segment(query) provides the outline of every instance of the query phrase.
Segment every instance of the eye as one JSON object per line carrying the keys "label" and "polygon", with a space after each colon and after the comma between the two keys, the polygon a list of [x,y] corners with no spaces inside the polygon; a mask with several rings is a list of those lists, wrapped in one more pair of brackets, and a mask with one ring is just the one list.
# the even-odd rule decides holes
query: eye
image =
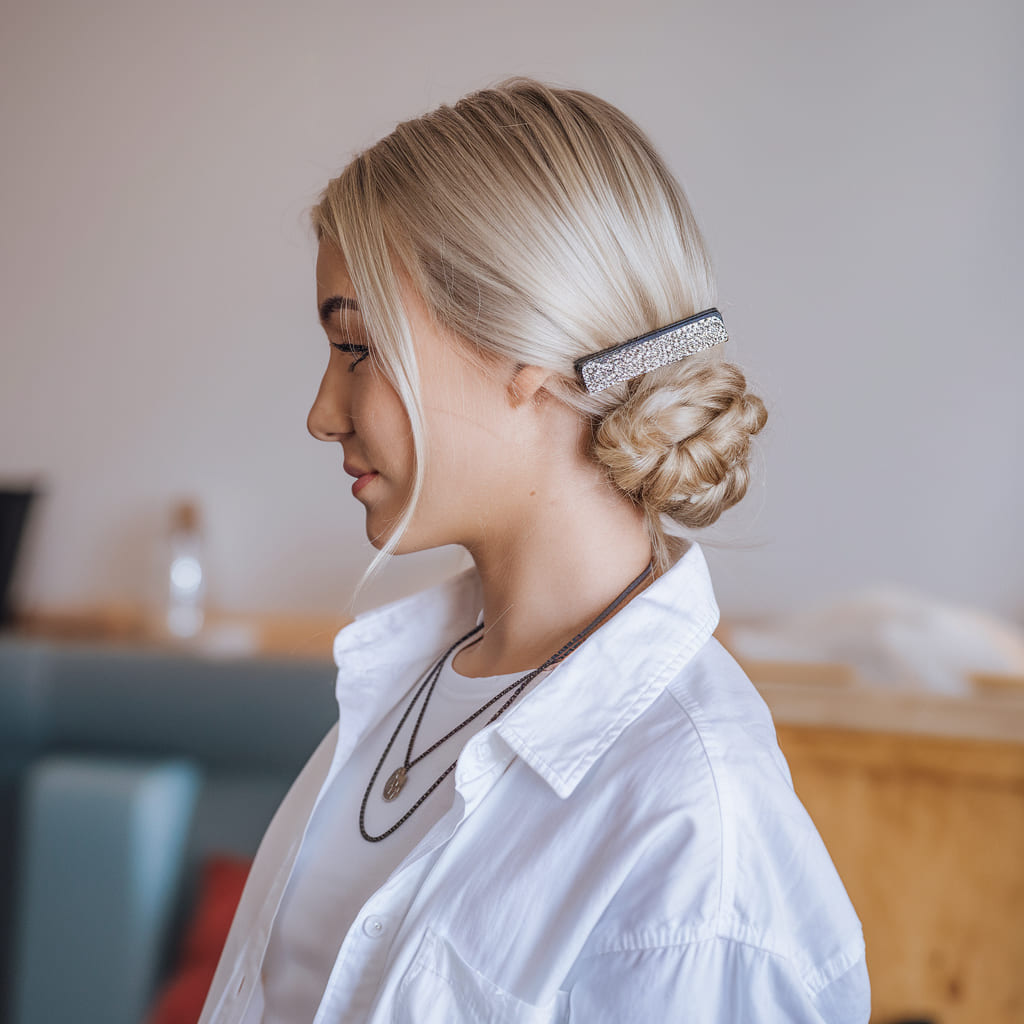
{"label": "eye", "polygon": [[339,343],[331,342],[332,348],[344,353],[359,356],[349,367],[349,372],[352,372],[359,363],[368,357],[369,351],[368,346],[349,343]]}

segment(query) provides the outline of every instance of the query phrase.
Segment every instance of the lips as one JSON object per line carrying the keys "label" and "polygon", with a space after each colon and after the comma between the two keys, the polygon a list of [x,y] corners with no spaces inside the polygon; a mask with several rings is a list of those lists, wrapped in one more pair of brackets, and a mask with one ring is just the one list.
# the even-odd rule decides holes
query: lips
{"label": "lips", "polygon": [[377,472],[372,470],[366,469],[353,463],[346,462],[344,465],[345,472],[357,478],[352,487],[352,494],[356,495],[371,481],[377,477]]}
{"label": "lips", "polygon": [[378,474],[375,472],[371,472],[359,476],[354,483],[352,487],[353,496],[357,494],[369,483],[376,478]]}

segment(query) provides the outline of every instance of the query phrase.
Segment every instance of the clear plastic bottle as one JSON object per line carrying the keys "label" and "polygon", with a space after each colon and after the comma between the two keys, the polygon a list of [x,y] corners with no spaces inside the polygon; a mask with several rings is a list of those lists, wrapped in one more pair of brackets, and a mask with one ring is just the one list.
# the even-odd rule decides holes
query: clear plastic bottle
{"label": "clear plastic bottle", "polygon": [[182,501],[173,508],[169,544],[170,550],[166,618],[166,628],[173,637],[185,639],[197,636],[202,629],[204,618],[205,576],[202,560],[202,543],[198,507],[193,501]]}

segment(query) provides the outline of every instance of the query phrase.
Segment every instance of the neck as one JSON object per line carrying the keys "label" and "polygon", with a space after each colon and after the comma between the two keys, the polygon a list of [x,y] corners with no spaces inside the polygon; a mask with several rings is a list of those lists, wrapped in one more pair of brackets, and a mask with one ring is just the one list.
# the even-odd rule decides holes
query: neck
{"label": "neck", "polygon": [[[482,582],[484,629],[480,640],[460,652],[453,664],[457,671],[466,676],[476,677],[528,671],[539,666],[603,611],[651,560],[651,549],[641,511],[623,496],[611,490],[598,473],[583,481],[556,480],[548,488],[538,485],[514,518],[515,525],[503,533],[493,529],[476,543],[467,545],[477,567]],[[649,584],[650,576],[619,609]]]}

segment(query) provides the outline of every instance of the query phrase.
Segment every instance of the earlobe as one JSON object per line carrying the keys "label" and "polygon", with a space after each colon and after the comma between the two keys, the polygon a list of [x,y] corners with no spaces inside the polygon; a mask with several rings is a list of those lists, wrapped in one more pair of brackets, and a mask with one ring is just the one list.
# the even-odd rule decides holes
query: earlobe
{"label": "earlobe", "polygon": [[510,404],[514,409],[534,400],[543,389],[545,383],[552,375],[549,370],[538,366],[521,364],[517,364],[512,378],[507,387]]}

